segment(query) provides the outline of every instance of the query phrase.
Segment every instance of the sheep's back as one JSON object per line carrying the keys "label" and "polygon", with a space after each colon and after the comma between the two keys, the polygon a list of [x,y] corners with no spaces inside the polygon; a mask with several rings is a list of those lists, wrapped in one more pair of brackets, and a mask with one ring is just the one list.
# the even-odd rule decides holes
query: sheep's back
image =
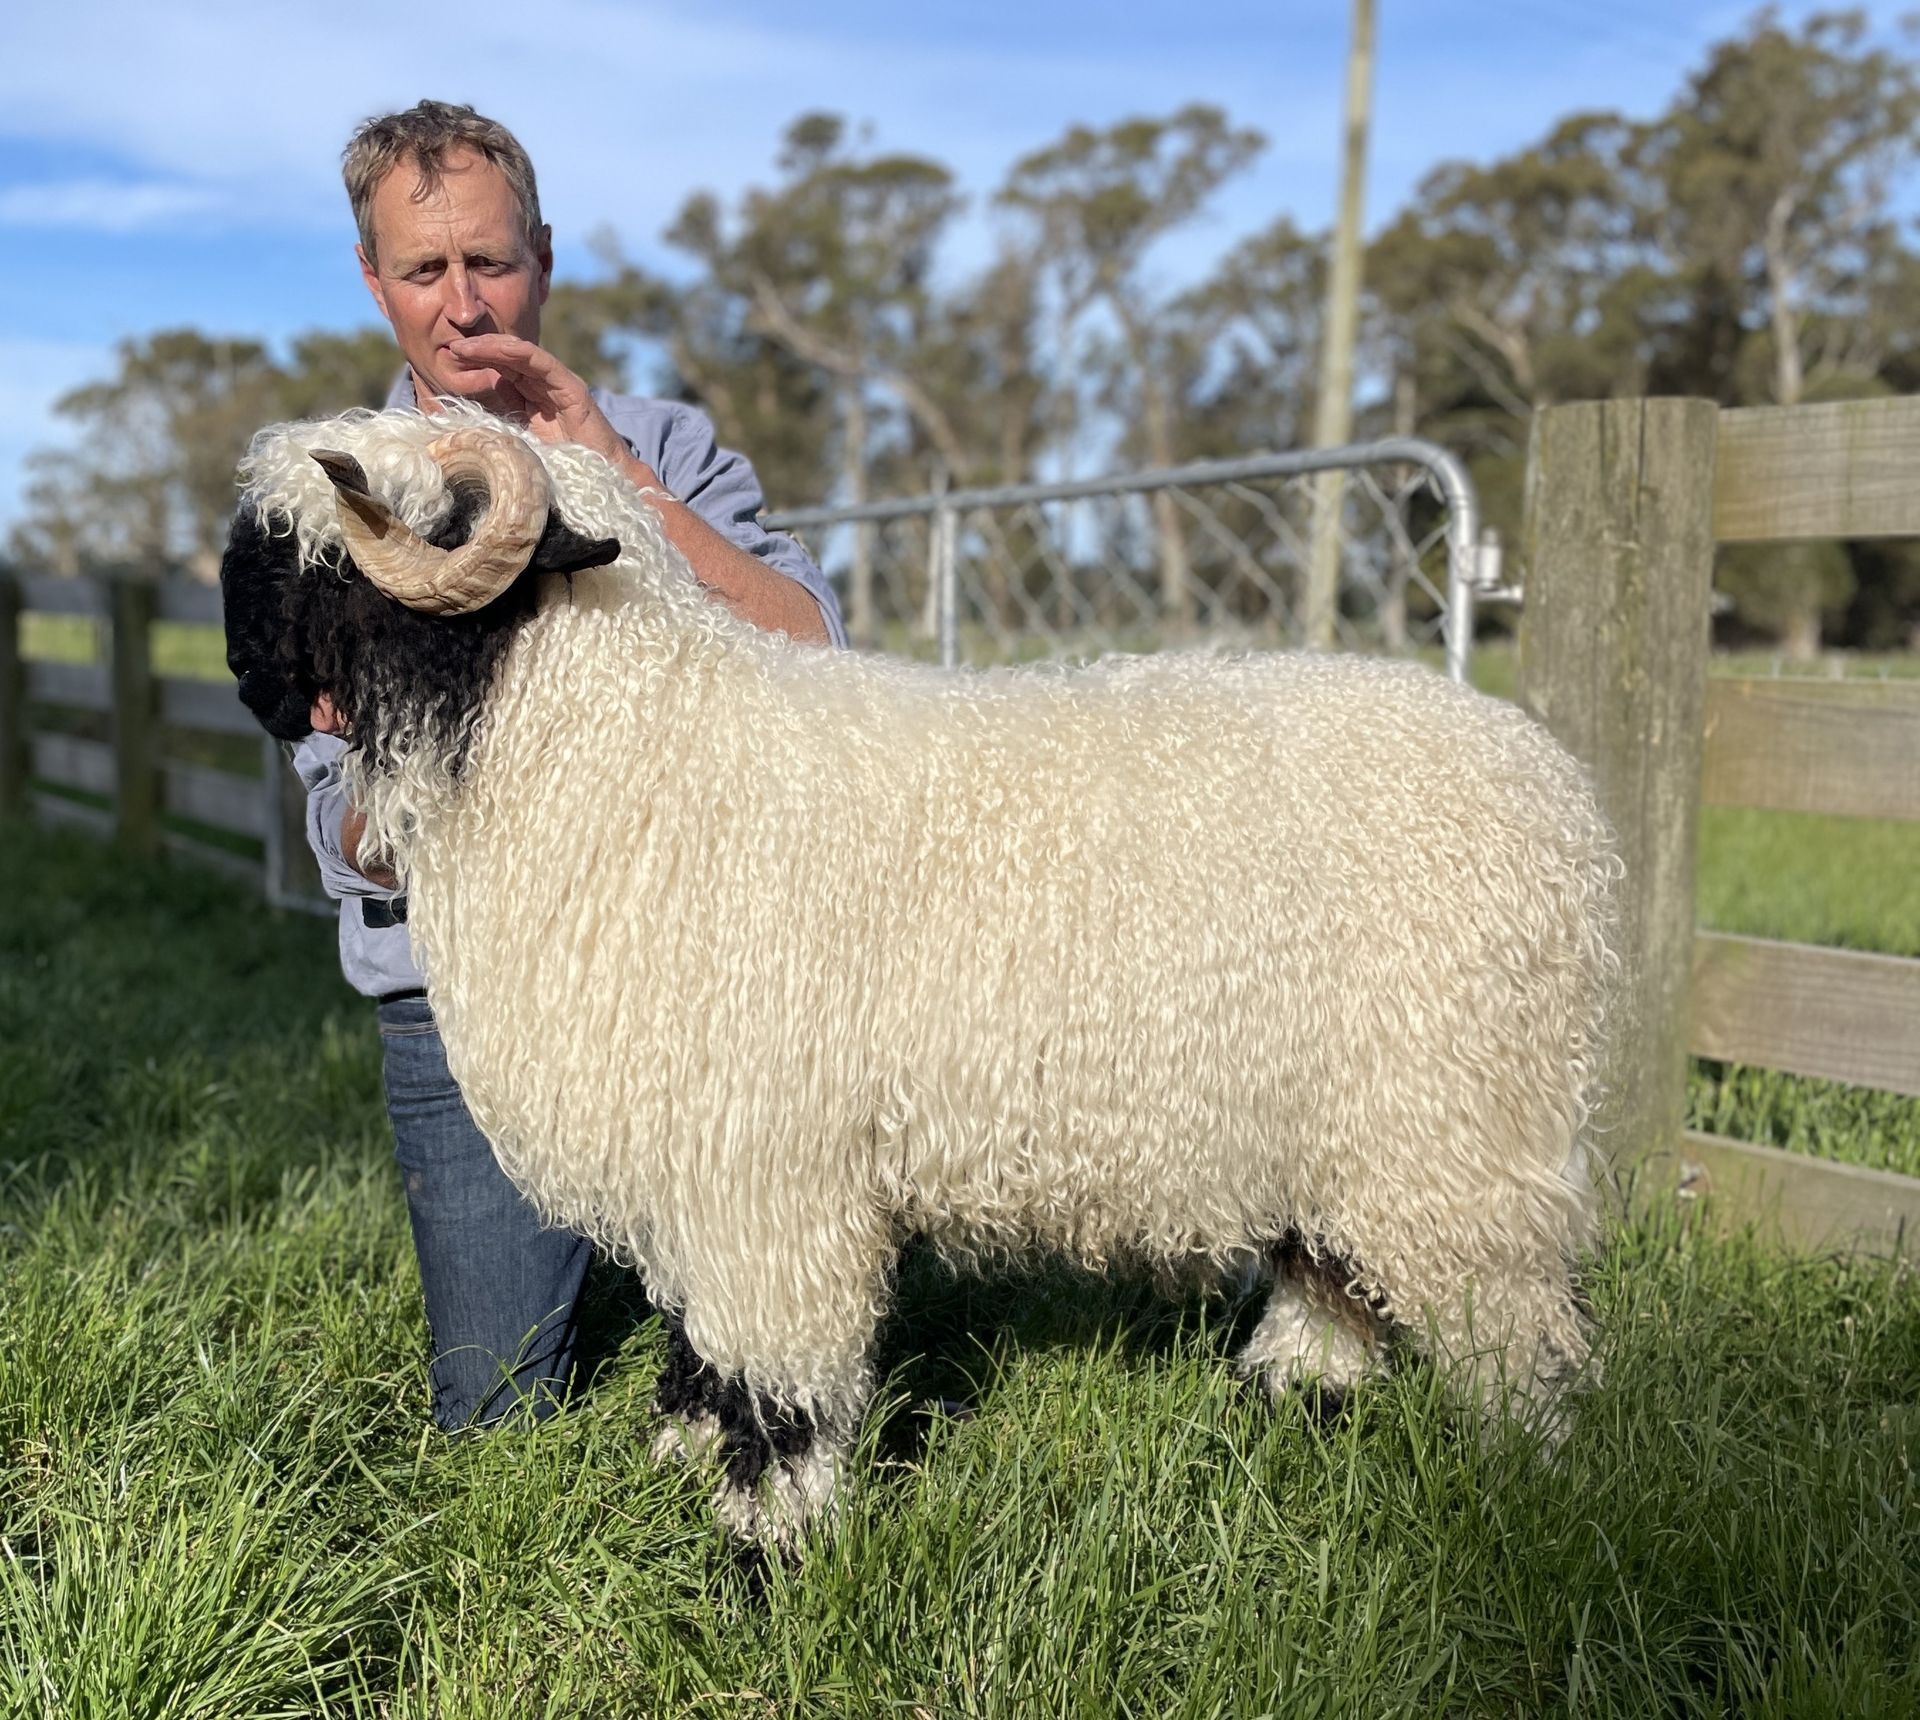
{"label": "sheep's back", "polygon": [[[671,1257],[702,1202],[798,1160],[823,1192],[899,1205],[962,1248],[1045,1237],[1088,1255],[1216,1253],[1282,1214],[1354,1200],[1345,1157],[1358,1131],[1423,1128],[1421,1113],[1518,1055],[1572,1130],[1577,1121],[1605,882],[1605,839],[1576,767],[1520,714],[1411,667],[1333,658],[1172,656],[1058,670],[958,675],[788,648],[688,650],[614,603],[529,630],[475,756],[473,783],[415,888],[456,1073],[507,1164],[550,1210],[641,1259]],[[1553,1044],[1530,1051],[1526,1034],[1551,1015]]]}

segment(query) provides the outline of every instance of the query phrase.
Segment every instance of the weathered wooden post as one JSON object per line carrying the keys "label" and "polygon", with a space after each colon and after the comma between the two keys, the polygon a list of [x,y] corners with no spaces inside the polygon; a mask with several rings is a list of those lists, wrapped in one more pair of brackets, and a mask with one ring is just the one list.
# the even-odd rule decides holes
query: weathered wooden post
{"label": "weathered wooden post", "polygon": [[20,627],[22,596],[20,585],[11,573],[0,569],[0,817],[19,815],[26,811],[30,768],[24,661],[21,648]]}
{"label": "weathered wooden post", "polygon": [[155,680],[152,669],[150,642],[157,595],[152,581],[120,576],[110,584],[112,724],[115,778],[115,834],[118,842],[138,853],[152,855],[159,849],[160,754]]}
{"label": "weathered wooden post", "polygon": [[1617,1165],[1673,1147],[1684,1122],[1688,989],[1694,937],[1694,882],[1714,544],[1714,473],[1718,410],[1710,401],[1672,399],[1594,402],[1543,409],[1533,419],[1526,488],[1525,606],[1521,630],[1521,702],[1590,768],[1626,865],[1621,931],[1627,974],[1602,1121],[1604,1142]]}

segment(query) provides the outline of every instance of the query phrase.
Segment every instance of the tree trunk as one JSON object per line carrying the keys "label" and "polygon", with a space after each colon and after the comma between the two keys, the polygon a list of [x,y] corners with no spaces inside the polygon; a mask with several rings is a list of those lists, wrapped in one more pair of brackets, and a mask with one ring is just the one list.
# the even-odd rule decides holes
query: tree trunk
{"label": "tree trunk", "polygon": [[[1357,336],[1362,264],[1362,209],[1370,113],[1375,11],[1373,0],[1352,0],[1346,87],[1340,206],[1329,273],[1313,446],[1324,449],[1345,444],[1351,433],[1353,354]],[[1343,470],[1323,472],[1316,483],[1313,525],[1302,611],[1303,641],[1309,648],[1324,649],[1334,644],[1339,606],[1341,518],[1345,483]]]}
{"label": "tree trunk", "polygon": [[[1021,517],[1030,522],[1025,529],[1033,541],[1033,554],[1038,555],[1047,520],[1043,510],[1035,506],[1008,523],[999,541],[1005,553],[989,553],[983,565],[984,594],[990,609],[989,622],[996,633],[1010,634],[1018,628],[1018,618],[1013,599],[1013,581],[1024,576],[1009,560],[1021,547],[1021,534],[1017,527]],[[1023,415],[1008,403],[1010,395],[1002,399],[998,428],[998,484],[1013,485],[1026,481],[1024,465]]]}
{"label": "tree trunk", "polygon": [[1784,406],[1798,405],[1804,392],[1804,372],[1800,347],[1800,316],[1793,303],[1794,277],[1787,256],[1786,226],[1792,212],[1792,203],[1783,196],[1769,212],[1763,249],[1768,286],[1770,320],[1774,343],[1775,395],[1777,404]]}
{"label": "tree trunk", "polygon": [[[1411,546],[1407,504],[1403,495],[1394,501],[1387,574],[1379,618],[1383,645],[1390,653],[1404,653],[1408,646],[1407,590],[1416,567]],[[1416,429],[1416,380],[1410,368],[1403,366],[1395,373],[1393,431],[1396,436],[1411,437]]]}
{"label": "tree trunk", "polygon": [[[1172,493],[1164,489],[1153,491],[1152,500],[1161,587],[1161,608],[1165,624],[1174,635],[1186,634],[1193,622],[1193,603],[1188,554],[1178,508]],[[1176,463],[1170,414],[1163,389],[1149,379],[1145,381],[1143,403],[1150,462],[1157,467],[1170,467]]]}
{"label": "tree trunk", "polygon": [[[873,583],[872,527],[858,522],[853,527],[853,543],[849,577],[849,641],[857,647],[870,648],[876,643],[877,631]],[[845,505],[856,506],[866,500],[866,448],[868,433],[867,409],[861,381],[857,376],[844,386],[841,488]]]}
{"label": "tree trunk", "polygon": [[1791,661],[1802,663],[1818,660],[1822,641],[1821,618],[1817,605],[1809,603],[1788,615],[1781,637],[1784,655]]}
{"label": "tree trunk", "polygon": [[1771,321],[1775,345],[1775,394],[1777,403],[1786,406],[1799,404],[1804,390],[1804,378],[1799,345],[1799,317],[1777,289],[1772,296]]}

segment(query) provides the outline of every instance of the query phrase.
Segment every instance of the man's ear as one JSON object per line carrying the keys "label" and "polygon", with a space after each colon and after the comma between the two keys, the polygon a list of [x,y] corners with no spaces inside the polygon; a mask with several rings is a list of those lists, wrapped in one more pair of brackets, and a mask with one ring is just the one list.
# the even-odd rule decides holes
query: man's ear
{"label": "man's ear", "polygon": [[549,298],[553,267],[553,255],[550,224],[543,224],[535,236],[533,248],[538,274],[537,287],[538,303],[543,307]]}
{"label": "man's ear", "polygon": [[374,299],[382,317],[391,322],[377,270],[367,257],[363,246],[356,244],[354,250],[364,281]]}
{"label": "man's ear", "polygon": [[544,531],[529,560],[528,571],[570,574],[611,563],[620,554],[620,543],[614,538],[591,539],[567,526],[557,509],[550,509]]}

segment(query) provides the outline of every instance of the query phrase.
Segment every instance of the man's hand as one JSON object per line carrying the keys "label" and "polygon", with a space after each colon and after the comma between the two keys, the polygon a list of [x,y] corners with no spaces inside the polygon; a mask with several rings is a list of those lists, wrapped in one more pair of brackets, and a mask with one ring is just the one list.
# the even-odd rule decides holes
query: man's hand
{"label": "man's hand", "polygon": [[[533,436],[549,444],[578,444],[604,455],[640,490],[657,492],[647,498],[669,539],[688,561],[696,577],[711,594],[747,620],[766,630],[783,632],[803,643],[827,643],[829,635],[817,604],[801,585],[784,577],[726,539],[694,511],[673,501],[655,470],[635,456],[592,399],[585,382],[545,350],[527,340],[501,333],[463,337],[447,343],[446,352],[461,364],[498,373],[496,389],[504,414],[524,423]],[[424,410],[438,409],[430,391],[416,391]]]}
{"label": "man's hand", "polygon": [[[341,851],[346,862],[376,884],[389,889],[398,889],[398,879],[390,869],[371,862],[362,863],[359,850],[364,837],[366,818],[363,812],[349,804],[342,811]],[[315,731],[337,736],[346,736],[349,726],[336,707],[329,692],[323,690],[317,693],[310,712],[310,724]]]}
{"label": "man's hand", "polygon": [[[536,438],[551,444],[579,444],[603,455],[642,485],[660,486],[659,476],[637,459],[592,399],[586,383],[549,353],[530,341],[503,334],[482,334],[454,340],[446,345],[449,355],[468,368],[496,370],[500,377],[496,390],[505,415],[523,423]],[[421,394],[421,405],[434,410],[430,394]]]}
{"label": "man's hand", "polygon": [[321,689],[316,695],[310,710],[310,725],[313,730],[335,736],[345,736],[348,726],[344,718],[337,710],[329,692]]}

